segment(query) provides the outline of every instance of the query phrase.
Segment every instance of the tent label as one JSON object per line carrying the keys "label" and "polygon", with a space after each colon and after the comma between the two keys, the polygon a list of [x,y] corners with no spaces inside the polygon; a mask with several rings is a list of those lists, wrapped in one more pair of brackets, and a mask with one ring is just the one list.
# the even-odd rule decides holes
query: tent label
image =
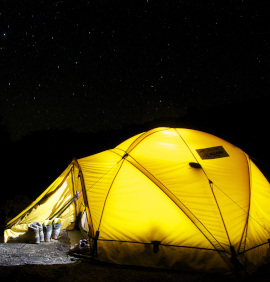
{"label": "tent label", "polygon": [[226,151],[222,146],[217,146],[215,147],[206,148],[202,149],[198,149],[196,150],[199,155],[200,156],[202,160],[207,159],[213,159],[220,158],[229,157],[229,155]]}

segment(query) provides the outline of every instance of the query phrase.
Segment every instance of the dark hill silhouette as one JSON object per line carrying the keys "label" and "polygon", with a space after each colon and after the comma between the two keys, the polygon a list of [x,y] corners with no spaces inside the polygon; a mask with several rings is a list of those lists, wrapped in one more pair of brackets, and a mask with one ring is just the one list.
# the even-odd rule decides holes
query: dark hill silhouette
{"label": "dark hill silhouette", "polygon": [[[165,118],[156,120],[143,124],[132,124],[121,129],[108,131],[101,131],[86,133],[75,132],[69,129],[59,130],[36,131],[28,135],[21,140],[16,142],[8,142],[9,138],[5,138],[6,142],[4,153],[4,166],[2,170],[4,177],[5,186],[11,191],[16,190],[17,193],[25,194],[34,199],[64,170],[74,157],[79,158],[94,154],[114,147],[128,138],[147,130],[161,126],[190,128],[207,132],[222,138],[241,148],[255,160],[255,162],[264,173],[268,174],[269,169],[268,162],[267,116],[267,103],[258,101],[253,103],[240,103],[211,107],[205,110],[190,109],[187,115],[181,118]],[[6,198],[13,198],[14,193],[7,193]],[[2,134],[5,130],[1,128]]]}

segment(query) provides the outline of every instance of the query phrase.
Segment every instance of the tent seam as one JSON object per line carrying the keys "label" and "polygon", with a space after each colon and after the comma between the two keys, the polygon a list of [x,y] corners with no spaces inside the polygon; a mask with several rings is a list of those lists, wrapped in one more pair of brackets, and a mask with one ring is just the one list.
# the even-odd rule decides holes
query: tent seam
{"label": "tent seam", "polygon": [[[72,186],[73,198],[75,195],[75,188],[74,179],[72,178],[76,177],[74,175],[74,163],[71,170],[71,176]],[[75,215],[77,219],[78,214],[77,213],[77,203],[78,202],[74,201]]]}
{"label": "tent seam", "polygon": [[269,242],[264,242],[266,243],[263,243],[248,249],[242,252],[238,253],[238,255],[241,255],[246,253],[247,252],[259,247],[269,244]]}
{"label": "tent seam", "polygon": [[[108,197],[114,182],[123,164],[123,160],[121,164],[119,167],[117,172],[114,177],[109,189],[108,190],[103,206],[102,212],[101,214],[99,223],[97,231],[98,229],[99,231],[101,224],[101,220],[102,222],[103,215],[105,208]],[[118,160],[117,165],[119,162]]]}
{"label": "tent seam", "polygon": [[[226,225],[223,218],[222,213],[221,211],[218,203],[214,192],[212,187],[209,181],[211,181],[212,182],[207,175],[202,166],[201,168],[202,170],[209,183],[210,188],[215,202],[219,212],[223,226],[225,230],[230,247],[231,245],[232,247],[231,242],[227,229]],[[178,135],[185,144],[188,149],[193,156],[195,160],[199,163],[198,159],[196,157],[193,153],[192,151],[184,139],[178,131],[174,128]]]}
{"label": "tent seam", "polygon": [[[151,135],[157,133],[155,132],[159,132],[170,129],[171,128],[165,128],[167,129],[161,128],[163,129],[157,129],[154,131],[150,133],[149,132],[149,131],[144,132],[144,133],[139,136],[138,137],[137,139],[133,141],[131,145],[129,146],[125,152],[128,154],[135,148],[145,139]],[[141,139],[141,140],[138,139],[142,138]],[[137,141],[137,145],[136,143]]]}
{"label": "tent seam", "polygon": [[[153,179],[149,178],[150,177],[144,174],[148,179],[156,185],[157,185],[159,189],[171,199],[182,211],[187,217],[189,220],[193,222],[193,223],[197,228],[209,242],[214,248],[216,247],[213,244],[200,228],[197,225],[182,209],[171,197],[164,192],[164,190],[156,183],[158,182],[168,190],[189,212],[205,229],[218,244],[222,249],[224,249],[218,241],[213,235],[204,225],[180,200],[163,184],[153,175],[145,168],[139,163],[130,155],[128,153],[128,156],[132,159],[141,167],[150,175],[153,177]],[[140,169],[128,160],[127,161],[142,173],[143,173]],[[111,151],[114,153],[120,156],[117,152]],[[153,181],[154,178],[157,181],[157,182]],[[121,151],[125,152],[124,150]]]}
{"label": "tent seam", "polygon": [[[164,185],[157,179],[146,169],[140,164],[131,156],[129,155],[132,159],[150,175],[157,181],[157,182],[155,182],[150,178],[146,175],[144,174],[147,178],[151,180],[154,184],[158,186],[158,188],[172,200],[182,211],[193,223],[198,229],[205,237],[214,248],[216,247],[213,244],[200,228],[197,225],[182,209],[179,205],[177,205],[173,199],[163,191],[163,189],[156,183],[159,182],[162,186],[163,186],[182,204],[195,219],[199,222],[212,237],[218,244],[222,249],[224,249],[213,235],[204,225],[182,202]],[[128,160],[127,161],[140,171],[142,173],[143,173],[140,169]]]}
{"label": "tent seam", "polygon": [[81,169],[80,165],[77,159],[74,159],[75,164],[77,164],[79,171],[79,172],[81,183],[83,193],[84,203],[85,201],[86,215],[87,213],[87,209],[89,214],[90,224],[88,219],[88,224],[91,231],[91,237],[95,236],[94,235],[93,223],[92,218],[91,212],[89,206],[88,198],[87,196],[85,184],[84,179],[83,173]]}

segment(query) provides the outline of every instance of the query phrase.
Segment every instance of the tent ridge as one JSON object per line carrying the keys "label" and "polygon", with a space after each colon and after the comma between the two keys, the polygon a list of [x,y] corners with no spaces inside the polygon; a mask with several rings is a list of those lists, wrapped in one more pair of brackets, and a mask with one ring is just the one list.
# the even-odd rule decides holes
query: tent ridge
{"label": "tent ridge", "polygon": [[[198,163],[199,163],[197,159],[190,148],[187,143],[181,135],[176,129],[175,127],[174,129],[180,138],[185,144],[188,149],[194,158],[197,162]],[[208,179],[207,175],[206,176]]]}
{"label": "tent ridge", "polygon": [[169,129],[170,128],[155,128],[157,129],[153,129],[149,131],[147,131],[142,134],[135,140],[134,141],[127,149],[126,152],[128,154],[140,143],[146,138],[151,135],[157,132],[162,131]]}

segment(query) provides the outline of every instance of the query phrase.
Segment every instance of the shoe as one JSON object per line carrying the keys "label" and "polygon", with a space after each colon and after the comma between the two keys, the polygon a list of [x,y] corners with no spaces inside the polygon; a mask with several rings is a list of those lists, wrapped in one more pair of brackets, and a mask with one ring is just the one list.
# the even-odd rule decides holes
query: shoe
{"label": "shoe", "polygon": [[28,231],[29,233],[29,243],[35,244],[39,244],[40,242],[39,228],[38,226],[34,224],[30,224]]}
{"label": "shoe", "polygon": [[39,244],[40,242],[39,229],[37,225],[33,224],[29,224],[31,225],[28,228],[27,232],[24,233],[24,234],[14,238],[15,237],[11,237],[9,241],[7,242],[12,243],[22,243]]}
{"label": "shoe", "polygon": [[70,254],[76,253],[83,254],[90,252],[90,246],[89,239],[84,239],[80,240],[78,244],[77,244],[73,247],[71,247],[71,249],[69,251]]}
{"label": "shoe", "polygon": [[44,235],[43,228],[42,224],[41,224],[38,222],[34,222],[34,225],[38,226],[39,230],[40,242],[44,242]]}
{"label": "shoe", "polygon": [[61,219],[59,218],[55,218],[52,224],[53,224],[52,236],[52,240],[53,239],[57,240],[61,230]]}
{"label": "shoe", "polygon": [[45,242],[50,242],[52,231],[52,221],[50,220],[45,220],[43,224],[43,228],[44,238]]}

